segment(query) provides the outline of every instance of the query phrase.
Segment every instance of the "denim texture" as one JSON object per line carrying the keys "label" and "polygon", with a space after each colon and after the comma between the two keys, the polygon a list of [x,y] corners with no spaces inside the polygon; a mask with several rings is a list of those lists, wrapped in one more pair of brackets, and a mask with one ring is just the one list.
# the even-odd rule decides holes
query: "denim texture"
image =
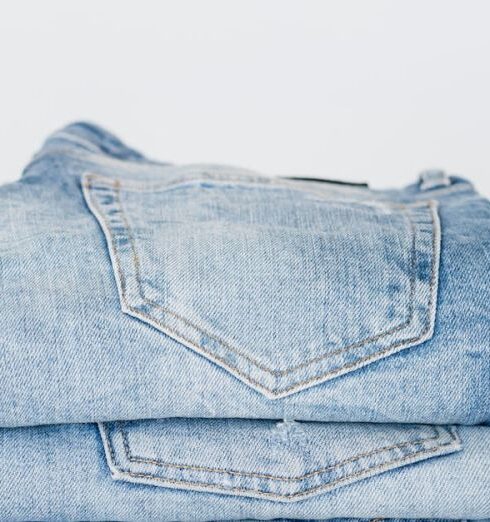
{"label": "denim texture", "polygon": [[[170,521],[268,519],[276,518],[318,520],[334,518],[413,518],[486,519],[490,510],[488,471],[490,467],[490,427],[459,427],[459,433],[464,450],[445,456],[437,457],[389,471],[295,502],[278,502],[263,498],[253,498],[180,488],[157,487],[147,484],[113,479],[110,474],[100,432],[95,424],[62,425],[0,430],[0,468],[2,480],[0,491],[0,511],[4,520],[124,520],[133,521],[166,520]],[[150,453],[152,449],[138,444],[133,448]],[[268,470],[267,461],[262,461],[260,470]]]}
{"label": "denim texture", "polygon": [[70,520],[411,519],[483,519],[490,516],[490,205],[469,182],[437,171],[423,172],[419,181],[403,189],[378,191],[365,186],[265,176],[248,170],[219,165],[178,166],[149,160],[98,126],[79,122],[52,134],[18,181],[0,189],[0,520]]}

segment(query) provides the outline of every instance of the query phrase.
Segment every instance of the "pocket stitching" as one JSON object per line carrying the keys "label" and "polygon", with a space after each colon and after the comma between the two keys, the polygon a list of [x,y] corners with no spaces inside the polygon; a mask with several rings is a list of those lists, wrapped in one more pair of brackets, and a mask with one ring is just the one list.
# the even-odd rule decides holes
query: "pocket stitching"
{"label": "pocket stitching", "polygon": [[[410,260],[410,284],[409,313],[407,319],[395,327],[370,337],[366,339],[322,355],[293,367],[282,370],[272,370],[239,349],[233,346],[228,342],[216,335],[209,332],[177,313],[144,296],[144,291],[141,279],[140,259],[136,248],[136,244],[130,224],[120,198],[120,182],[117,180],[114,186],[114,192],[118,206],[126,228],[127,235],[131,245],[139,294],[140,298],[148,304],[163,311],[173,316],[218,342],[228,349],[256,366],[262,370],[272,375],[279,376],[287,375],[297,370],[311,365],[322,360],[329,358],[344,352],[358,348],[404,329],[409,326],[413,319],[413,303],[415,291],[415,230],[412,219],[409,215],[408,219],[410,226],[412,238]],[[156,321],[163,327],[170,329],[160,321]],[[128,304],[125,294],[125,301],[127,306]],[[204,351],[208,351],[204,348],[199,346]]]}
{"label": "pocket stitching", "polygon": [[[394,464],[399,464],[407,460],[423,455],[428,455],[436,452],[442,448],[453,446],[455,444],[460,444],[460,440],[453,428],[444,429],[450,436],[450,441],[431,448],[424,448],[411,454],[396,458],[378,465],[371,466],[324,484],[290,494],[280,494],[267,492],[254,488],[233,487],[225,488],[223,486],[201,482],[163,478],[151,473],[143,473],[126,470],[116,464],[115,453],[112,442],[105,424],[100,422],[101,431],[108,447],[113,467],[120,473],[134,478],[150,479],[159,482],[170,484],[185,486],[193,486],[218,492],[222,491],[248,494],[253,493],[255,496],[283,500],[294,500],[303,497],[309,496],[317,491],[334,489],[333,487],[354,478],[361,477],[368,474],[372,471],[381,471],[388,468]],[[439,437],[417,440],[419,441],[413,441],[413,445],[422,443],[427,440],[437,440],[443,438],[441,433],[434,425],[432,427]],[[397,449],[400,445],[394,445],[391,449]],[[357,457],[362,458],[362,455]]]}
{"label": "pocket stitching", "polygon": [[[205,353],[208,358],[217,362],[253,385],[274,395],[281,395],[303,387],[316,381],[322,381],[326,377],[333,376],[360,365],[372,359],[378,359],[383,355],[403,345],[415,343],[424,337],[429,331],[431,327],[431,313],[433,306],[436,282],[437,242],[438,235],[435,229],[434,205],[431,199],[424,206],[428,206],[430,210],[432,232],[431,236],[432,242],[431,277],[429,292],[428,310],[426,323],[419,335],[408,339],[404,339],[366,356],[328,371],[293,384],[285,388],[274,388],[266,386],[231,364],[226,360],[187,338],[177,331],[146,313],[130,305],[127,299],[124,273],[122,271],[118,248],[110,224],[95,198],[89,196],[89,200],[94,204],[108,234],[113,250],[118,273],[121,283],[121,296],[125,306],[137,316],[146,318],[150,323],[154,323],[194,347],[196,351]],[[130,242],[139,296],[144,302],[169,314],[207,336],[214,339],[226,348],[248,361],[259,369],[276,377],[280,377],[346,351],[360,347],[402,330],[409,326],[413,319],[413,305],[415,276],[414,272],[415,254],[415,239],[416,231],[410,214],[406,214],[412,230],[412,244],[411,263],[412,271],[410,281],[411,286],[408,319],[396,327],[368,339],[320,356],[295,367],[284,370],[271,370],[215,335],[210,333],[178,314],[149,299],[144,295],[141,281],[139,256],[137,252],[133,234],[120,198],[121,182],[117,179],[106,179],[94,174],[87,174],[83,186],[89,192],[93,187],[92,180],[97,179],[106,184],[112,189],[115,201],[123,220],[127,236]],[[398,205],[402,210],[406,209],[407,205]]]}
{"label": "pocket stitching", "polygon": [[434,433],[432,436],[383,447],[368,452],[364,452],[326,467],[295,477],[276,476],[269,474],[247,472],[202,466],[198,466],[165,462],[160,460],[141,457],[132,455],[130,449],[127,433],[121,426],[119,421],[119,431],[122,437],[124,450],[126,456],[129,461],[134,463],[151,464],[163,467],[168,467],[198,471],[244,476],[287,482],[296,482],[333,470],[362,458],[373,456],[379,453],[409,446],[437,440],[443,437],[436,426],[430,426]]}

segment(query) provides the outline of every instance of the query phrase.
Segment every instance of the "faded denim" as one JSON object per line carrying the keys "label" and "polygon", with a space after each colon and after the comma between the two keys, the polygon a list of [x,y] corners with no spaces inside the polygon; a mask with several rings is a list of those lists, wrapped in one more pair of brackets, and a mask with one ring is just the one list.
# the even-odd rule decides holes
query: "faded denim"
{"label": "faded denim", "polygon": [[482,519],[490,517],[490,426],[490,357],[490,205],[466,180],[435,171],[424,172],[418,182],[401,190],[380,191],[350,184],[272,177],[233,167],[213,165],[177,166],[151,161],[96,126],[79,123],[52,134],[18,181],[0,189],[0,520],[188,520],[380,518],[387,519]]}

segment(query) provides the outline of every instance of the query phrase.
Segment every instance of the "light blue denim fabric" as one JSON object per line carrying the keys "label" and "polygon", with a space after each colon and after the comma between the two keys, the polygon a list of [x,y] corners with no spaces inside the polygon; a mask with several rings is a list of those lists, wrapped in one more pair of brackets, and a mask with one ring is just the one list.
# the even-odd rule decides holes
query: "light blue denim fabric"
{"label": "light blue denim fabric", "polygon": [[435,171],[425,172],[417,183],[400,190],[382,191],[339,183],[268,177],[238,168],[213,165],[177,166],[150,161],[97,126],[79,123],[52,134],[16,183],[0,188],[0,520],[190,520],[378,518],[423,518],[480,519],[490,516],[490,426],[490,363],[490,205],[467,181]]}
{"label": "light blue denim fabric", "polygon": [[0,188],[0,291],[2,296],[0,326],[0,426],[176,416],[283,418],[323,421],[451,423],[475,424],[490,421],[490,280],[488,276],[490,243],[490,203],[476,193],[469,182],[456,178],[424,190],[419,183],[397,191],[382,191],[325,183],[270,178],[236,168],[219,166],[170,166],[149,162],[99,128],[77,123],[53,135],[25,171],[21,181]]}
{"label": "light blue denim fabric", "polygon": [[[280,502],[269,499],[218,493],[204,488],[200,491],[158,485],[158,474],[163,472],[158,466],[152,466],[156,477],[136,483],[126,480],[115,480],[111,477],[99,430],[92,424],[0,429],[0,511],[4,520],[117,520],[121,521],[180,520],[233,520],[252,519],[265,520],[277,518],[300,519],[359,518],[416,518],[485,519],[490,512],[489,480],[490,458],[490,427],[459,427],[463,450],[449,455],[436,457],[388,471],[294,502]],[[138,431],[129,434],[130,451],[141,457],[194,456],[192,463],[205,462],[207,457],[199,447],[204,438],[191,439],[191,430],[168,447],[161,445],[167,433],[153,441],[150,430],[146,437]],[[251,455],[256,448],[258,455],[248,462],[238,461],[232,463],[235,469],[249,469],[256,463],[255,472],[277,469],[282,463],[270,463],[262,454],[266,440],[258,436],[252,448],[245,448],[239,439],[234,441],[234,447]],[[348,453],[341,440],[330,439],[333,445],[332,453],[321,457],[321,463]],[[219,455],[213,466],[225,466],[232,449],[226,444],[212,452]],[[311,466],[320,452],[315,451],[309,463],[307,444],[302,458]],[[117,447],[115,456],[120,466],[127,466],[127,462],[121,462],[124,453]],[[168,420],[168,430],[176,429],[181,421]],[[204,421],[199,430],[205,438],[207,429]],[[222,476],[222,484],[235,480],[230,476]],[[368,434],[366,443],[371,449],[375,443]],[[324,451],[328,441],[320,440],[319,445]],[[260,487],[262,478],[249,479]],[[415,434],[406,432],[402,438],[411,439]],[[286,450],[275,442],[279,454]],[[288,473],[296,474],[298,469],[295,465]],[[362,438],[355,443],[360,448],[363,442]],[[135,462],[135,472],[139,473],[139,464]],[[288,460],[296,464],[296,456]]]}

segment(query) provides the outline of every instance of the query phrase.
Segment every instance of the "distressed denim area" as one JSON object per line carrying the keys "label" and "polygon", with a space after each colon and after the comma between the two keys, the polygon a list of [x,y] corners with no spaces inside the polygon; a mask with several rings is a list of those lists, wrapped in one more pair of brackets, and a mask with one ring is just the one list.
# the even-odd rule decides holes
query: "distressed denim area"
{"label": "distressed denim area", "polygon": [[219,165],[174,165],[150,160],[98,126],[77,122],[51,135],[17,182],[0,186],[0,520],[386,520],[483,520],[490,515],[490,205],[467,180],[435,171],[426,172],[410,187],[377,191],[362,185],[269,176],[241,168]]}
{"label": "distressed denim area", "polygon": [[452,453],[462,448],[455,429],[436,426],[412,425],[371,425],[369,431],[363,424],[345,423],[310,423],[240,420],[165,419],[134,422],[100,423],[100,427],[111,469],[115,478],[171,488],[184,488],[289,502],[297,501],[344,486],[367,477],[432,457]]}

